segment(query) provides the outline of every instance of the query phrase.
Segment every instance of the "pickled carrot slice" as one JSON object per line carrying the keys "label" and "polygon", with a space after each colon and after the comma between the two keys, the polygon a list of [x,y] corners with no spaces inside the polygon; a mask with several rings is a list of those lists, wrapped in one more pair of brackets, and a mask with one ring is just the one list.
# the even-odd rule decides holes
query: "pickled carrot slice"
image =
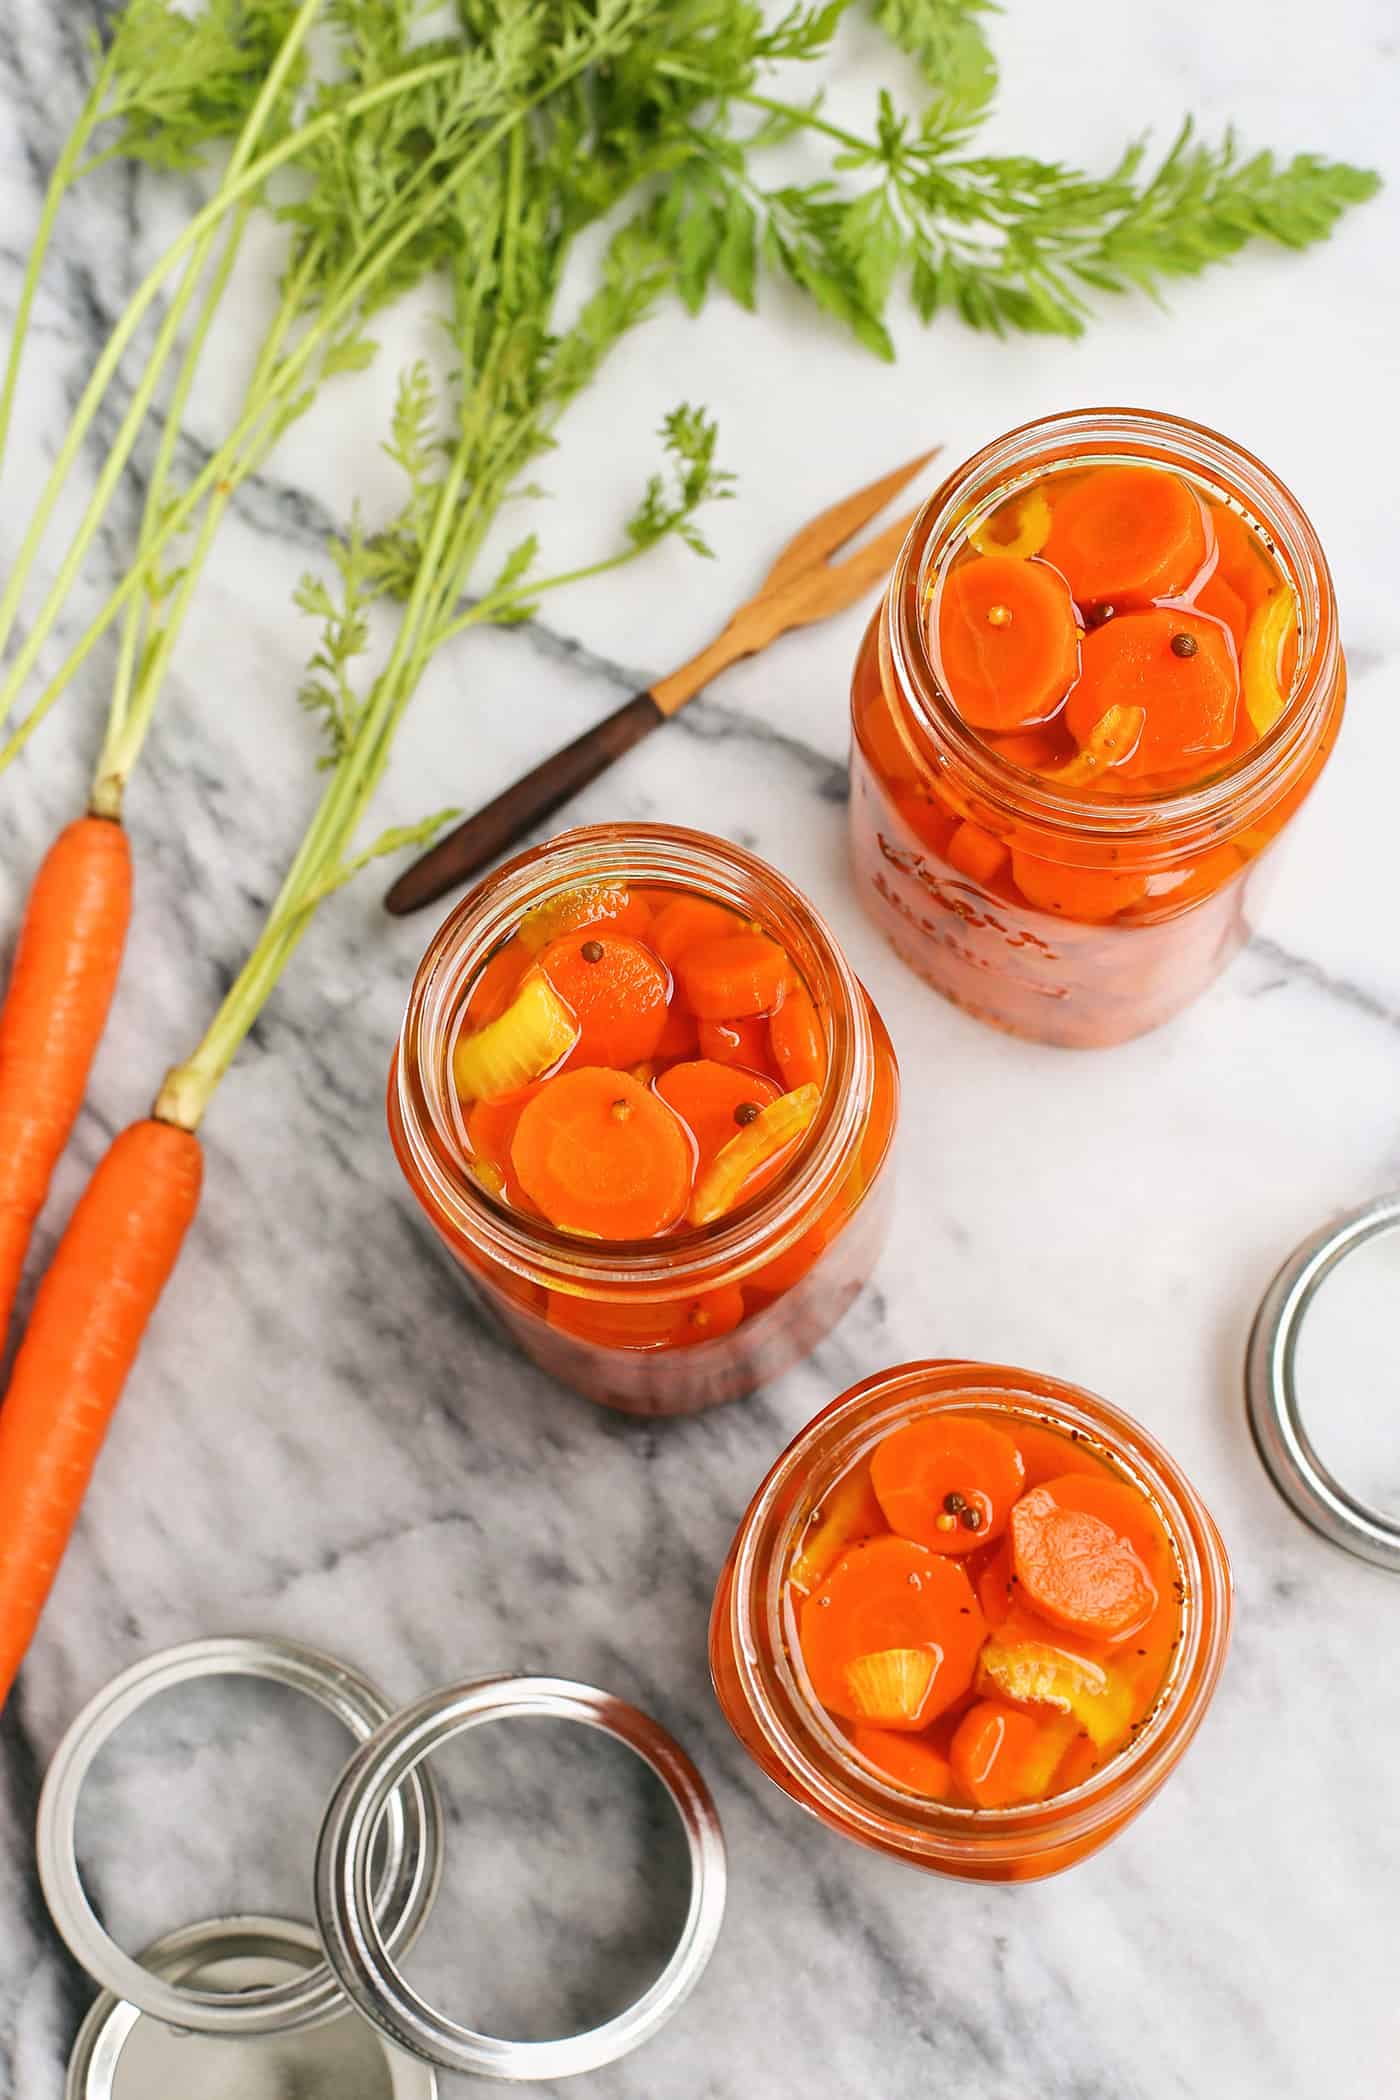
{"label": "pickled carrot slice", "polygon": [[965,1416],[934,1414],[911,1422],[880,1441],[871,1460],[871,1482],[891,1529],[941,1554],[962,1555],[985,1545],[1004,1533],[1012,1506],[1024,1488],[1025,1473],[1020,1453],[1012,1437],[988,1422]]}
{"label": "pickled carrot slice", "polygon": [[1242,653],[1249,621],[1249,612],[1242,597],[1217,569],[1208,581],[1194,596],[1193,607],[1198,613],[1217,620],[1229,628],[1238,653]]}
{"label": "pickled carrot slice", "polygon": [[1089,924],[1105,923],[1147,895],[1147,874],[1134,874],[1055,863],[1012,848],[1012,873],[1017,886],[1030,905],[1064,918]]}
{"label": "pickled carrot slice", "polygon": [[997,1808],[1044,1798],[1074,1730],[1059,1717],[1044,1722],[1000,1700],[984,1700],[970,1708],[960,1722],[951,1742],[949,1759],[952,1775],[959,1788],[976,1807]]}
{"label": "pickled carrot slice", "polygon": [[852,1748],[883,1774],[915,1793],[938,1799],[947,1799],[951,1791],[951,1770],[948,1760],[918,1735],[902,1734],[860,1722],[851,1733]]}
{"label": "pickled carrot slice", "polygon": [[1242,665],[1245,708],[1255,730],[1261,737],[1272,727],[1284,710],[1288,696],[1281,672],[1285,643],[1296,633],[1297,615],[1292,592],[1281,588],[1253,613],[1246,636]]}
{"label": "pickled carrot slice", "polygon": [[539,954],[550,942],[571,932],[607,925],[612,931],[640,933],[647,929],[651,915],[645,900],[633,893],[625,883],[594,883],[566,889],[536,905],[523,915],[516,936],[532,954]]}
{"label": "pickled carrot slice", "polygon": [[490,1191],[499,1195],[505,1190],[509,1175],[510,1149],[520,1115],[539,1087],[532,1086],[496,1101],[478,1100],[472,1105],[467,1120],[467,1135],[472,1154],[473,1167],[485,1186],[491,1186],[492,1176],[482,1176],[480,1169],[491,1168],[496,1184]]}
{"label": "pickled carrot slice", "polygon": [[789,1573],[789,1582],[805,1594],[814,1590],[840,1557],[857,1543],[885,1531],[885,1519],[872,1485],[868,1466],[863,1466],[842,1478],[825,1497],[819,1514],[815,1513]]}
{"label": "pickled carrot slice", "polygon": [[453,1053],[454,1084],[462,1101],[489,1100],[513,1094],[546,1074],[572,1050],[579,1037],[578,1022],[553,985],[540,971],[531,969],[506,1011],[477,1031],[460,1038]]}
{"label": "pickled carrot slice", "polygon": [[1210,512],[1218,550],[1217,576],[1242,600],[1247,614],[1252,617],[1278,583],[1258,533],[1237,513],[1222,505],[1215,505]]}
{"label": "pickled carrot slice", "polygon": [[677,896],[656,912],[649,931],[649,943],[666,966],[674,971],[683,953],[702,942],[720,939],[744,932],[744,921],[734,912],[709,900],[691,896]]}
{"label": "pickled carrot slice", "polygon": [[679,998],[673,995],[664,1025],[653,1054],[659,1064],[695,1057],[699,1048],[698,1025]]}
{"label": "pickled carrot slice", "polygon": [[944,581],[938,603],[938,638],[943,674],[953,703],[964,720],[978,728],[1008,731],[1046,719],[1059,707],[1078,670],[1079,629],[1074,605],[1063,579],[1045,563],[990,554],[955,565]]}
{"label": "pickled carrot slice", "polygon": [[1146,710],[1140,706],[1111,705],[1090,730],[1081,749],[1074,759],[1052,771],[1049,776],[1063,786],[1088,785],[1100,774],[1116,766],[1124,766],[1134,754],[1142,738],[1147,720]]}
{"label": "pickled carrot slice", "polygon": [[683,950],[675,969],[687,1004],[701,1020],[734,1020],[768,1014],[779,1004],[791,969],[784,949],[762,934],[740,933],[717,939],[704,939]]}
{"label": "pickled carrot slice", "polygon": [[968,542],[981,555],[999,554],[1025,560],[1040,553],[1048,540],[1052,524],[1051,507],[1043,488],[1032,488],[1008,499],[968,530]]}
{"label": "pickled carrot slice", "polygon": [[1160,467],[1108,466],[1065,488],[1054,500],[1051,530],[1044,550],[1045,560],[1061,572],[1078,604],[1143,604],[1184,593],[1204,568],[1212,542],[1204,504],[1186,482]]}
{"label": "pickled carrot slice", "polygon": [[1107,1474],[1067,1474],[1031,1489],[1014,1505],[1010,1521],[1013,1560],[1024,1603],[1037,1614],[1071,1633],[1112,1641],[1125,1639],[1145,1625],[1159,1602],[1154,1567],[1160,1565],[1159,1533],[1149,1505],[1137,1489]]}
{"label": "pickled carrot slice", "polygon": [[1007,762],[1028,771],[1041,772],[1054,763],[1057,755],[1057,747],[1054,735],[1043,731],[1027,731],[999,737],[990,736],[985,739],[990,749]]}
{"label": "pickled carrot slice", "polygon": [[766,1072],[769,1065],[769,1045],[768,1024],[761,1017],[749,1017],[741,1020],[702,1021],[697,1024],[697,1045],[702,1058],[724,1065],[740,1067],[757,1072]]}
{"label": "pickled carrot slice", "polygon": [[936,1666],[921,1708],[920,1723],[927,1723],[968,1691],[986,1627],[967,1576],[956,1562],[936,1556],[911,1540],[887,1536],[857,1546],[839,1561],[817,1591],[806,1599],[799,1612],[799,1643],[816,1698],[831,1713],[856,1722],[864,1718],[853,1697],[847,1675],[850,1664],[891,1647],[926,1650]]}
{"label": "pickled carrot slice", "polygon": [[928,1648],[894,1648],[859,1657],[847,1665],[845,1673],[849,1699],[858,1714],[878,1726],[895,1731],[921,1728],[923,1709],[938,1672],[939,1660]]}
{"label": "pickled carrot slice", "polygon": [[705,1170],[727,1143],[756,1118],[757,1114],[779,1095],[777,1085],[758,1074],[704,1059],[673,1065],[655,1080],[655,1089],[686,1125],[695,1141],[700,1172]]}
{"label": "pickled carrot slice", "polygon": [[665,1027],[671,988],[668,971],[647,946],[633,936],[599,932],[569,934],[549,944],[540,954],[539,967],[576,1016],[579,1034],[571,1062],[576,1066],[626,1067],[652,1058]]}
{"label": "pickled carrot slice", "polygon": [[687,1346],[719,1338],[732,1332],[742,1323],[746,1309],[743,1291],[739,1285],[727,1285],[685,1301],[672,1336],[671,1347]]}
{"label": "pickled carrot slice", "polygon": [[564,1292],[550,1292],[545,1306],[548,1325],[594,1346],[639,1351],[659,1351],[670,1347],[677,1329],[678,1313],[673,1302],[610,1302]]}
{"label": "pickled carrot slice", "polygon": [[1024,1705],[1048,1705],[1071,1717],[1100,1749],[1116,1742],[1128,1733],[1133,1716],[1132,1690],[1124,1677],[1102,1660],[1059,1645],[1026,1614],[1015,1614],[985,1643],[978,1663],[977,1691]]}
{"label": "pickled carrot slice", "polygon": [[975,1581],[979,1602],[989,1625],[995,1630],[1011,1615],[1015,1597],[1015,1588],[1009,1538],[1004,1536],[996,1550],[979,1569]]}
{"label": "pickled carrot slice", "polygon": [[1082,675],[1065,709],[1065,722],[1082,748],[1109,709],[1115,706],[1145,708],[1146,721],[1133,754],[1119,764],[1123,777],[1172,772],[1205,754],[1225,750],[1234,733],[1240,686],[1238,663],[1230,634],[1217,622],[1174,607],[1121,615],[1092,632],[1084,642]]}
{"label": "pickled carrot slice", "polygon": [[810,1084],[777,1097],[720,1149],[708,1168],[697,1179],[687,1214],[692,1225],[707,1225],[731,1209],[759,1170],[780,1159],[814,1121],[821,1102],[820,1088]]}
{"label": "pickled carrot slice", "polygon": [[791,1090],[805,1084],[824,1085],[827,1073],[827,1044],[815,1004],[805,986],[798,980],[789,981],[780,1005],[768,1023],[769,1048],[787,1088]]}
{"label": "pickled carrot slice", "polygon": [[512,936],[489,959],[475,981],[467,1000],[466,1017],[472,1026],[478,1028],[499,1017],[509,1004],[532,960],[530,952],[516,936]]}
{"label": "pickled carrot slice", "polygon": [[954,831],[945,849],[945,857],[950,865],[974,881],[985,884],[993,879],[1006,864],[1010,851],[1004,841],[972,822],[964,820]]}
{"label": "pickled carrot slice", "polygon": [[539,1090],[520,1116],[510,1151],[514,1176],[550,1222],[563,1229],[611,1240],[649,1237],[678,1222],[691,1186],[692,1150],[688,1134],[666,1103],[623,1071],[587,1066],[560,1074]]}

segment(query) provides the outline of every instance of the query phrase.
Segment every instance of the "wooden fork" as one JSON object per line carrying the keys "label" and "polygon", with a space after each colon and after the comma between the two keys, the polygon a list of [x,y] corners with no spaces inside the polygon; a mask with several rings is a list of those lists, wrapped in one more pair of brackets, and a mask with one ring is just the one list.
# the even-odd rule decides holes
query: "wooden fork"
{"label": "wooden fork", "polygon": [[679,710],[725,668],[762,650],[786,631],[819,621],[845,608],[887,575],[918,511],[909,511],[839,564],[829,559],[928,464],[940,448],[935,447],[823,511],[786,544],[755,595],[735,613],[718,637],[690,661],[632,699],[528,773],[444,837],[395,881],[384,899],[388,911],[403,916],[435,901],[510,847]]}

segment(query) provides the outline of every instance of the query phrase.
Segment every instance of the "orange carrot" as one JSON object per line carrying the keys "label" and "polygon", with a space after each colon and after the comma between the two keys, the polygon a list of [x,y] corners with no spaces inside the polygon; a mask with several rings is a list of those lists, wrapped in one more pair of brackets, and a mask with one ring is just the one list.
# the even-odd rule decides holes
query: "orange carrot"
{"label": "orange carrot", "polygon": [[568,935],[549,944],[539,957],[542,971],[578,1019],[580,1035],[569,1061],[574,1068],[603,1065],[626,1067],[652,1058],[667,1022],[670,985],[667,970],[644,943],[629,935],[616,935],[600,928],[594,932]]}
{"label": "orange carrot", "polygon": [[81,1105],[90,1066],[104,1027],[116,981],[130,915],[131,863],[126,835],[118,822],[89,815],[68,826],[49,849],[31,889],[0,1022],[0,1342],[4,1335],[32,1230]]}
{"label": "orange carrot", "polygon": [[1005,1530],[1012,1506],[1024,1487],[1025,1469],[1017,1444],[1003,1430],[975,1418],[937,1413],[913,1421],[883,1439],[873,1454],[870,1478],[891,1529],[942,1554],[962,1555],[989,1543]]}
{"label": "orange carrot", "polygon": [[1041,1790],[1031,1779],[1030,1770],[1042,1731],[1035,1717],[1001,1700],[984,1700],[972,1707],[960,1722],[950,1748],[950,1767],[961,1791],[979,1808],[1003,1807],[1034,1798]]}
{"label": "orange carrot", "polygon": [[697,1170],[706,1168],[737,1131],[755,1120],[757,1112],[778,1097],[775,1083],[753,1072],[738,1070],[726,1064],[704,1059],[672,1066],[655,1080],[655,1089],[688,1127],[697,1145]]}
{"label": "orange carrot", "polygon": [[692,1149],[686,1130],[668,1105],[627,1073],[598,1066],[566,1072],[547,1082],[523,1109],[510,1150],[515,1178],[552,1223],[565,1230],[609,1240],[649,1237],[676,1223],[684,1209],[692,1181]]}
{"label": "orange carrot", "polygon": [[1164,1560],[1159,1530],[1145,1496],[1126,1482],[1106,1474],[1069,1474],[1034,1487],[1014,1506],[1010,1522],[1014,1567],[1023,1601],[1042,1617],[1072,1633],[1109,1641],[1125,1639],[1145,1625],[1159,1602],[1154,1573]]}
{"label": "orange carrot", "polygon": [[946,858],[954,868],[974,881],[983,884],[992,881],[1008,860],[1009,852],[1005,842],[975,823],[965,821],[960,823],[950,838],[946,850]]}
{"label": "orange carrot", "polygon": [[951,1773],[948,1760],[919,1737],[859,1723],[851,1733],[852,1748],[886,1775],[913,1792],[934,1798],[947,1799],[951,1791]]}
{"label": "orange carrot", "polygon": [[739,1020],[703,1020],[697,1024],[697,1044],[702,1059],[724,1065],[765,1073],[770,1069],[768,1023],[759,1017],[749,1017]]}
{"label": "orange carrot", "polygon": [[1135,748],[1114,770],[1124,779],[1177,770],[1206,754],[1225,750],[1233,737],[1241,686],[1239,663],[1230,633],[1219,621],[1178,608],[1158,608],[1119,616],[1088,635],[1083,649],[1083,673],[1065,709],[1065,723],[1081,747],[1111,706],[1145,708],[1147,720]]}
{"label": "orange carrot", "polygon": [[1067,918],[1091,924],[1104,923],[1147,895],[1148,875],[1053,862],[1013,848],[1011,869],[1018,888],[1032,906]]}
{"label": "orange carrot", "polygon": [[686,895],[676,897],[660,906],[649,930],[649,944],[669,969],[674,970],[682,955],[702,941],[720,939],[743,931],[743,921],[734,913],[708,899]]}
{"label": "orange carrot", "polygon": [[905,1731],[920,1729],[969,1690],[979,1650],[987,1630],[971,1586],[961,1566],[909,1540],[888,1536],[857,1546],[839,1561],[818,1590],[804,1601],[799,1616],[800,1646],[816,1697],[829,1712],[854,1721],[871,1719],[850,1679],[851,1667],[891,1653],[925,1654],[933,1664],[916,1708],[902,1723],[884,1721]]}
{"label": "orange carrot", "polygon": [[148,1118],[117,1136],[78,1203],[39,1290],[0,1415],[0,1705],[8,1694],[52,1585],[113,1411],[198,1204],[203,1162],[199,1142],[191,1132]]}
{"label": "orange carrot", "polygon": [[778,1009],[769,1023],[770,1050],[782,1075],[785,1088],[791,1090],[806,1083],[825,1084],[827,1069],[826,1039],[813,1001],[805,986],[795,980],[789,983]]}
{"label": "orange carrot", "polygon": [[777,943],[758,933],[742,933],[701,941],[685,950],[677,964],[677,976],[690,1009],[702,1020],[731,1021],[771,1013],[781,999],[790,970],[787,955]]}
{"label": "orange carrot", "polygon": [[1210,579],[1196,594],[1192,603],[1198,613],[1222,622],[1230,630],[1238,654],[1242,655],[1249,621],[1249,613],[1243,598],[1217,569]]}
{"label": "orange carrot", "polygon": [[1211,545],[1205,507],[1187,483],[1172,473],[1153,466],[1109,466],[1088,475],[1056,496],[1050,533],[1043,558],[1063,574],[1078,604],[1140,604],[1185,593],[1205,566]]}
{"label": "orange carrot", "polygon": [[1012,731],[1047,719],[1060,704],[1077,673],[1079,632],[1075,607],[1062,576],[1042,562],[992,554],[954,566],[941,590],[938,611],[938,636],[943,675],[954,706],[966,721],[983,730]]}

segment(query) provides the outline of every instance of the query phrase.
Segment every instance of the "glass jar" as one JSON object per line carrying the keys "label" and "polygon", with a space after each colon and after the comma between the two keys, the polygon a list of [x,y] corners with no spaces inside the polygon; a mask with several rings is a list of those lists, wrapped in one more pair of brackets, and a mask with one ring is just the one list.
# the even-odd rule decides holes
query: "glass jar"
{"label": "glass jar", "polygon": [[[768,1776],[831,1829],[928,1871],[971,1880],[1030,1880],[1060,1871],[1098,1850],[1145,1806],[1173,1770],[1206,1713],[1223,1665],[1231,1615],[1231,1582],[1223,1543],[1202,1501],[1164,1450],[1130,1418],[1088,1392],[1037,1373],[965,1361],[941,1360],[904,1365],[859,1383],[804,1427],[770,1471],[742,1521],[719,1580],[711,1622],[711,1669],[720,1705],[738,1737]],[[919,1415],[972,1408],[1031,1419],[1078,1438],[1135,1484],[1153,1502],[1179,1561],[1182,1608],[1180,1639],[1156,1706],[1129,1746],[1077,1787],[1043,1801],[997,1809],[961,1807],[912,1795],[854,1756],[847,1741],[811,1696],[792,1660],[796,1644],[784,1590],[794,1547],[835,1483],[880,1440]]]}
{"label": "glass jar", "polygon": [[[884,1242],[892,1196],[889,1154],[898,1101],[898,1069],[885,1027],[822,918],[776,871],[735,845],[702,833],[657,825],[603,825],[574,830],[508,863],[465,898],[435,935],[415,976],[389,1079],[391,1140],[413,1193],[477,1294],[539,1366],[588,1397],[625,1412],[652,1416],[689,1413],[735,1398],[789,1369],[829,1331],[863,1287]],[[594,1244],[499,1203],[472,1176],[451,1074],[451,1051],[469,990],[484,964],[529,909],[586,882],[668,885],[698,893],[754,919],[787,950],[813,998],[826,1042],[827,1076],[817,1117],[788,1167],[731,1216],[657,1240]],[[719,1291],[742,1291],[743,1315],[731,1331],[675,1345],[676,1313]]]}
{"label": "glass jar", "polygon": [[[861,898],[897,952],[924,981],[978,1017],[1025,1037],[1065,1046],[1104,1046],[1159,1026],[1202,992],[1250,935],[1266,852],[1305,799],[1333,746],[1344,707],[1345,677],[1332,581],[1316,533],[1290,493],[1260,462],[1216,432],[1176,418],[1136,410],[1102,409],[1050,416],[999,438],[954,473],[917,518],[858,655],[854,677],[850,845]],[[1242,756],[1196,785],[1123,800],[1095,799],[1013,764],[962,723],[939,684],[929,645],[925,610],[931,581],[968,522],[1055,468],[1146,460],[1181,472],[1206,494],[1250,519],[1295,592],[1299,616],[1297,667],[1280,720]],[[948,840],[964,818],[1053,868],[1076,870],[1074,889],[1093,918],[1040,910],[1022,896],[1008,867],[983,883],[949,863]]]}

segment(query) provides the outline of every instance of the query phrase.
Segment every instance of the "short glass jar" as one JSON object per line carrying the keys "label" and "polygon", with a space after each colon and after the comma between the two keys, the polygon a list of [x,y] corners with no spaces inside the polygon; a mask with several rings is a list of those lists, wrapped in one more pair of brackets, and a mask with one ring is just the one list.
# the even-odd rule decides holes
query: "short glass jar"
{"label": "short glass jar", "polygon": [[[661,825],[604,825],[573,830],[506,864],[466,897],[437,932],[416,973],[390,1075],[388,1113],[394,1149],[418,1203],[482,1300],[538,1365],[593,1400],[634,1415],[684,1415],[738,1397],[790,1368],[833,1327],[867,1280],[887,1232],[892,1194],[889,1156],[898,1102],[898,1072],[886,1029],[822,917],[776,870],[726,840]],[[529,910],[582,885],[609,881],[689,890],[755,920],[786,950],[811,995],[826,1043],[827,1075],[817,1116],[789,1165],[730,1217],[654,1240],[595,1244],[500,1203],[473,1176],[452,1079],[452,1051],[467,997],[483,966]],[[734,1288],[743,1293],[743,1316],[733,1330],[677,1345],[668,1311]]]}
{"label": "short glass jar", "polygon": [[[1224,1662],[1231,1615],[1231,1581],[1223,1543],[1202,1501],[1165,1451],[1132,1419],[1086,1391],[1033,1372],[965,1361],[939,1360],[907,1364],[879,1374],[849,1390],[803,1429],[769,1472],[742,1521],[719,1580],[711,1622],[711,1670],[720,1705],[739,1739],[772,1780],[831,1829],[928,1871],[976,1881],[1031,1880],[1062,1871],[1098,1850],[1144,1807],[1173,1770],[1206,1713]],[[813,1513],[852,1466],[892,1431],[934,1411],[973,1410],[1041,1423],[1077,1439],[1150,1498],[1170,1540],[1181,1572],[1181,1634],[1157,1702],[1130,1744],[1077,1787],[1039,1802],[994,1809],[955,1806],[907,1792],[861,1760],[805,1687],[786,1590],[793,1554]]]}
{"label": "short glass jar", "polygon": [[[931,986],[981,1019],[1025,1037],[1065,1046],[1103,1046],[1128,1039],[1162,1024],[1204,990],[1250,935],[1266,853],[1310,791],[1335,741],[1344,705],[1345,677],[1332,581],[1316,533],[1290,492],[1258,460],[1214,431],[1173,417],[1128,409],[1096,409],[1047,417],[1002,436],[953,473],[917,518],[859,653],[853,679],[851,847],[861,899],[904,961]],[[1181,473],[1204,494],[1246,518],[1294,590],[1299,620],[1296,668],[1284,713],[1250,750],[1195,785],[1122,800],[1091,797],[1009,762],[962,722],[940,685],[928,638],[930,586],[969,522],[1054,470],[1144,460]],[[964,818],[1051,868],[1076,871],[1075,891],[1095,895],[1092,918],[1049,912],[1022,897],[1008,866],[983,883],[948,861],[948,841]]]}

